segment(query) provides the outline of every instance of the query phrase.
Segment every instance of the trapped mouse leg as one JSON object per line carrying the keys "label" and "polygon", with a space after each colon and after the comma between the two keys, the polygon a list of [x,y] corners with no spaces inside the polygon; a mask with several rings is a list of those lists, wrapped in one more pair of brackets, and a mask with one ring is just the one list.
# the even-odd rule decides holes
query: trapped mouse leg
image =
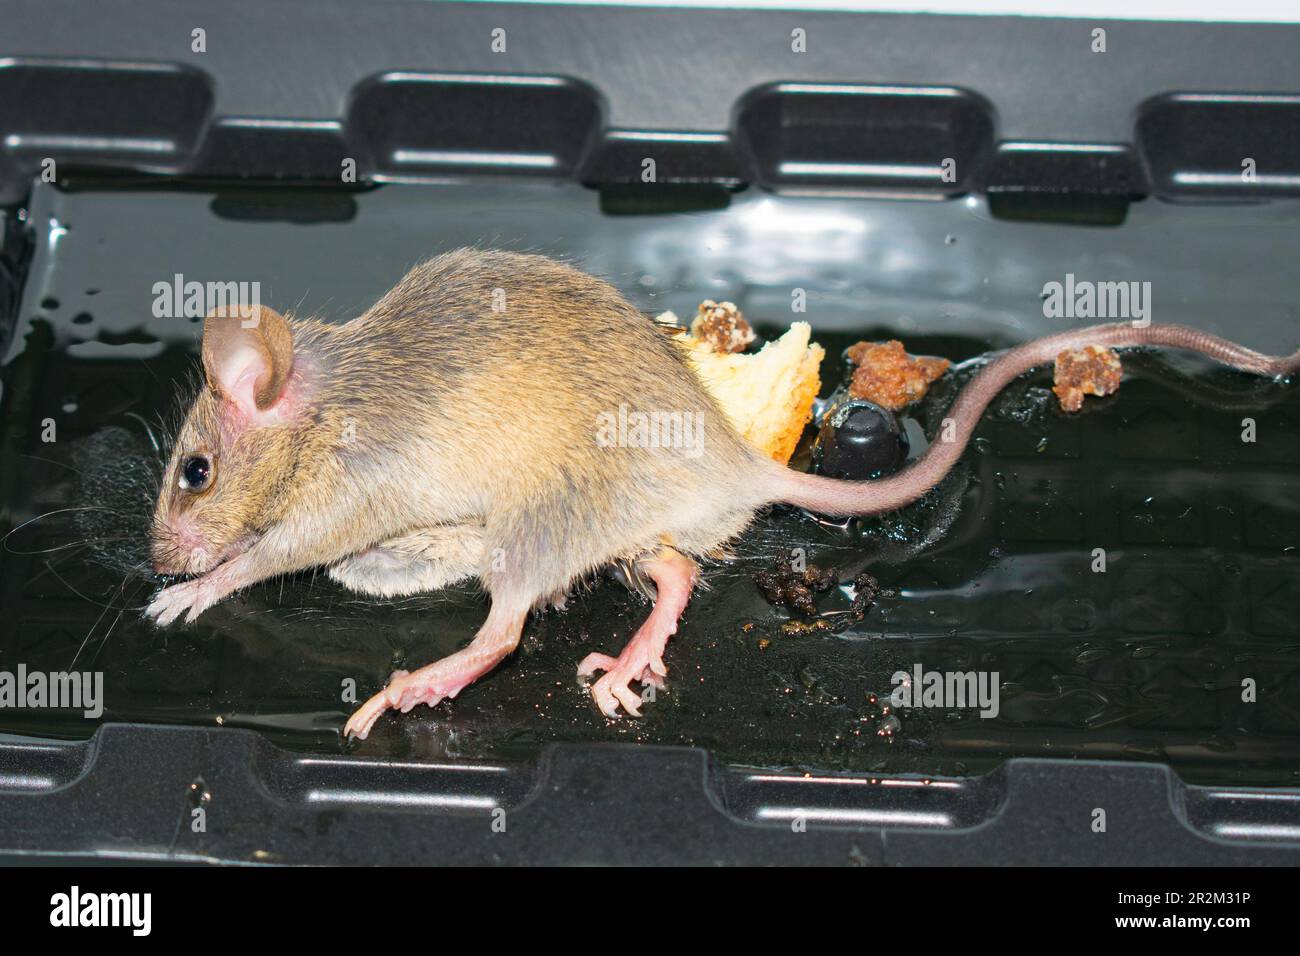
{"label": "trapped mouse leg", "polygon": [[473,640],[467,647],[413,672],[398,671],[393,674],[388,685],[372,697],[351,716],[344,729],[344,736],[366,737],[377,719],[390,708],[406,713],[422,703],[432,706],[447,698],[453,698],[467,686],[492,669],[515,649],[519,642],[529,607],[516,600],[494,600],[487,618]]}
{"label": "trapped mouse leg", "polygon": [[653,610],[617,658],[592,652],[578,665],[578,674],[591,677],[597,670],[606,672],[590,687],[591,696],[601,711],[608,717],[616,717],[620,705],[631,716],[640,716],[641,696],[630,688],[633,681],[662,690],[667,672],[662,656],[669,638],[676,632],[679,620],[689,600],[698,575],[698,568],[694,561],[671,548],[665,546],[653,558],[638,562],[638,569],[654,581],[657,592]]}

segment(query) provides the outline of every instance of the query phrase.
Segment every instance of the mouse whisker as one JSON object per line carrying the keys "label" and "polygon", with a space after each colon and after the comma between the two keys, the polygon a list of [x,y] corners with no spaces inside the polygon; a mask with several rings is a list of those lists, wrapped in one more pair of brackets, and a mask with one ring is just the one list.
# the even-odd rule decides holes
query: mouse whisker
{"label": "mouse whisker", "polygon": [[[85,648],[96,628],[110,609],[115,609],[113,604],[105,604],[99,616],[91,626],[69,665],[69,670],[74,669],[78,658]],[[124,606],[116,607],[117,613],[109,627],[106,631],[101,646],[106,642],[113,629],[127,608]],[[117,586],[116,591],[119,598],[123,595],[130,579],[129,576],[123,578],[121,584]]]}

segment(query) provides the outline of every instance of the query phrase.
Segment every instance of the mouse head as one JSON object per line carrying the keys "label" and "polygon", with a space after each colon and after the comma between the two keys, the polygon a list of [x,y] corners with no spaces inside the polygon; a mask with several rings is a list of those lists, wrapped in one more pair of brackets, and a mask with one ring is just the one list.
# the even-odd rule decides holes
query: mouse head
{"label": "mouse head", "polygon": [[152,525],[151,546],[154,569],[161,574],[200,574],[246,549],[275,520],[284,485],[293,472],[299,381],[294,374],[293,335],[287,319],[268,307],[239,307],[217,310],[208,315],[203,328],[202,361],[205,381],[178,434],[162,483]]}

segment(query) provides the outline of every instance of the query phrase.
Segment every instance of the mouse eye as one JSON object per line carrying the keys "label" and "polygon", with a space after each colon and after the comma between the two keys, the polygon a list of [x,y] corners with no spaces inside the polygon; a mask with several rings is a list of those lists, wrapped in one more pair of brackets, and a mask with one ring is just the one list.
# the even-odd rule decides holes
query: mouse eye
{"label": "mouse eye", "polygon": [[179,483],[181,488],[193,492],[200,492],[206,489],[211,483],[214,470],[210,459],[201,455],[187,457],[182,463]]}

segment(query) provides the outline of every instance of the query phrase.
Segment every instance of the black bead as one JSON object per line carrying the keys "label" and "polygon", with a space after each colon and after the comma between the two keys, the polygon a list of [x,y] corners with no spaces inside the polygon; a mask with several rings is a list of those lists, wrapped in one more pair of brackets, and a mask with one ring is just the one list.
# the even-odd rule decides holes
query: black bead
{"label": "black bead", "polygon": [[867,401],[848,401],[834,408],[823,420],[814,448],[814,461],[817,473],[835,478],[858,480],[876,477],[896,471],[906,460],[909,448],[907,437],[894,415],[885,409]]}

